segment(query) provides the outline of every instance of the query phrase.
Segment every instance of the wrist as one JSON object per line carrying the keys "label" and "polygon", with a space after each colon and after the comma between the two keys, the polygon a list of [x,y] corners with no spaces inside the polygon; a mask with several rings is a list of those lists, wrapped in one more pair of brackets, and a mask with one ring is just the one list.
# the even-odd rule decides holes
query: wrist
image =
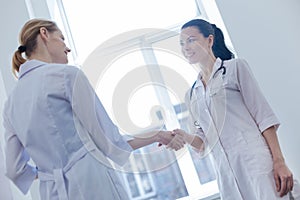
{"label": "wrist", "polygon": [[194,135],[190,134],[184,132],[183,134],[185,134],[183,136],[186,143],[191,144],[192,144],[192,143],[194,139]]}
{"label": "wrist", "polygon": [[164,135],[164,131],[157,131],[157,134],[155,134],[153,139],[155,143],[156,142],[161,142],[162,136],[163,133]]}
{"label": "wrist", "polygon": [[281,158],[273,158],[273,162],[274,164],[285,163],[285,162],[284,158],[280,157]]}

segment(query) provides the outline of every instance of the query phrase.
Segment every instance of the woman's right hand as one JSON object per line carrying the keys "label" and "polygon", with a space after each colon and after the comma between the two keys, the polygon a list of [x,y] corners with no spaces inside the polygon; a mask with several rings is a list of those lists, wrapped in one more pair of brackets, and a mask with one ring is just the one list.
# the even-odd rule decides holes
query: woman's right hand
{"label": "woman's right hand", "polygon": [[168,149],[169,148],[176,150],[176,151],[184,147],[185,143],[185,141],[182,134],[177,134],[173,131],[160,131],[158,134],[158,138],[159,146],[164,145],[166,145]]}

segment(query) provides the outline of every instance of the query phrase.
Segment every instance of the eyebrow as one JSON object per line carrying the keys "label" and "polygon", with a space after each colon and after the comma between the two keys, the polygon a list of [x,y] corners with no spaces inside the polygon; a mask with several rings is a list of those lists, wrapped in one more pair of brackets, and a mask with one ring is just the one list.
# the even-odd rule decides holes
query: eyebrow
{"label": "eyebrow", "polygon": [[[186,40],[197,37],[195,36],[191,35],[193,36],[189,36]],[[181,38],[180,41],[183,41]]]}
{"label": "eyebrow", "polygon": [[197,36],[192,36],[194,35],[190,36],[186,39],[189,39]]}

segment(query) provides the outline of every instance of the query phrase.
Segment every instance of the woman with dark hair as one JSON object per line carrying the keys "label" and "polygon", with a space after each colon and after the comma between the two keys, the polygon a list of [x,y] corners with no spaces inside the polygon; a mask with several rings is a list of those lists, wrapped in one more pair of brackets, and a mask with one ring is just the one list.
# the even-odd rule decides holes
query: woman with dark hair
{"label": "woman with dark hair", "polygon": [[293,176],[286,164],[280,148],[276,132],[280,123],[265,98],[259,87],[247,62],[243,59],[234,59],[233,53],[226,47],[222,31],[215,25],[201,19],[193,19],[182,26],[180,37],[180,42],[183,54],[191,64],[196,64],[199,69],[199,75],[191,90],[187,94],[186,99],[192,119],[193,134],[188,134],[184,131],[179,129],[175,130],[176,134],[182,134],[186,141],[204,156],[211,152],[213,156],[221,198],[225,200],[264,200],[287,199],[293,198],[300,199],[299,183],[293,180]]}

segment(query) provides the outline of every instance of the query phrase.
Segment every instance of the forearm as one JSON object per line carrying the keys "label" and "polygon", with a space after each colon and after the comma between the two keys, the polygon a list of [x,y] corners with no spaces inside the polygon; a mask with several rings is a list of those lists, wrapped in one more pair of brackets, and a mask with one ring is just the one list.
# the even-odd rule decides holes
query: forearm
{"label": "forearm", "polygon": [[293,176],[291,172],[285,163],[284,158],[282,154],[277,136],[276,131],[274,127],[270,127],[263,132],[263,135],[270,149],[273,159],[273,167],[274,173],[273,171],[276,186],[276,190],[280,193],[280,197],[282,197],[287,194],[288,194],[288,192],[293,190]]}
{"label": "forearm", "polygon": [[276,127],[271,127],[267,129],[263,132],[263,135],[271,152],[273,160],[273,162],[282,161],[284,161],[284,159],[279,143],[277,135],[275,128]]}
{"label": "forearm", "polygon": [[183,130],[179,129],[175,129],[177,130],[174,130],[176,134],[178,134],[182,135],[186,143],[187,143],[195,149],[201,151],[202,151],[204,147],[203,145],[204,145],[203,141],[199,136],[195,134],[191,134],[187,133]]}
{"label": "forearm", "polygon": [[185,137],[185,141],[189,144],[194,148],[201,151],[202,149],[203,151],[203,142],[201,138],[199,136],[191,134],[186,133],[184,137]]}
{"label": "forearm", "polygon": [[157,135],[158,131],[152,131],[154,132],[150,132],[137,135],[139,136],[134,136],[133,139],[128,141],[128,143],[134,150],[142,147],[146,146],[155,142],[157,142]]}

